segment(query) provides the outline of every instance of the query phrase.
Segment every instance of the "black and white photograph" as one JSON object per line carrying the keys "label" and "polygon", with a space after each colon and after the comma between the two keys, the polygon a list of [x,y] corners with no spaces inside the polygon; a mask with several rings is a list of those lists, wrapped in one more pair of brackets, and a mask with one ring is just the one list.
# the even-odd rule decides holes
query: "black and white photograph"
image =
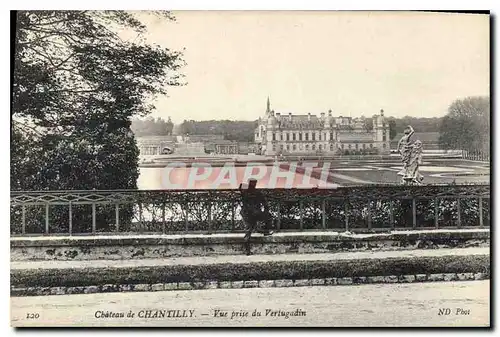
{"label": "black and white photograph", "polygon": [[491,206],[490,42],[491,17],[489,11],[200,10],[95,10],[11,10],[10,223],[10,326],[15,327],[315,327],[338,328],[381,327],[491,327],[490,248]]}

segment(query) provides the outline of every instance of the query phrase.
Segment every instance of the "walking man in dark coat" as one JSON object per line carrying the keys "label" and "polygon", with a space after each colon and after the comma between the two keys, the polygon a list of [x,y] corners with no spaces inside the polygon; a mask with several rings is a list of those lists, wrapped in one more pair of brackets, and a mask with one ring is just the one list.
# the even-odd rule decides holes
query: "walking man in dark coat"
{"label": "walking man in dark coat", "polygon": [[252,232],[256,230],[258,221],[265,224],[264,229],[258,228],[257,231],[265,235],[272,235],[273,219],[269,212],[269,208],[264,196],[260,191],[256,189],[257,180],[251,178],[248,182],[248,186],[240,185],[240,190],[242,197],[242,208],[241,213],[246,227],[244,239],[245,241],[245,250],[247,255],[251,255],[250,240]]}

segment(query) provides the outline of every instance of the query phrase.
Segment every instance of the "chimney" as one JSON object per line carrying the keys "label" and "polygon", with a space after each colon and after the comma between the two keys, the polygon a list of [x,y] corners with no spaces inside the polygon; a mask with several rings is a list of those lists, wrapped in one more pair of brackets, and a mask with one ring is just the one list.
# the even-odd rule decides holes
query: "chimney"
{"label": "chimney", "polygon": [[280,113],[276,113],[276,117],[279,118],[280,118]]}
{"label": "chimney", "polygon": [[293,113],[289,112],[289,119],[291,122],[292,118],[292,114]]}
{"label": "chimney", "polygon": [[328,112],[328,116],[331,117],[332,116],[332,112],[331,108]]}
{"label": "chimney", "polygon": [[383,116],[384,116],[384,111],[382,108],[380,111],[380,115]]}
{"label": "chimney", "polygon": [[311,119],[311,113],[308,113],[308,121],[312,120]]}
{"label": "chimney", "polygon": [[324,119],[325,115],[325,113],[323,112],[321,112],[321,118]]}

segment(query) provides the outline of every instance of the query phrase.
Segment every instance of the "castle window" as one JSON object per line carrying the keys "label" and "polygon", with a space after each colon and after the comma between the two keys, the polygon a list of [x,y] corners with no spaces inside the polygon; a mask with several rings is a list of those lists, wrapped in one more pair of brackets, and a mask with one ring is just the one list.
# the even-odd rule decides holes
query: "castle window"
{"label": "castle window", "polygon": [[300,141],[302,141],[302,133],[300,133],[298,134],[299,140]]}
{"label": "castle window", "polygon": [[355,147],[357,151],[358,148],[358,144],[356,142]]}
{"label": "castle window", "polygon": [[330,133],[330,139],[332,142],[333,138],[333,133]]}
{"label": "castle window", "polygon": [[273,132],[272,137],[273,141],[276,141],[276,134],[274,133]]}
{"label": "castle window", "polygon": [[383,135],[383,140],[385,143],[386,139],[386,133],[384,130]]}
{"label": "castle window", "polygon": [[315,141],[315,137],[316,139],[315,135],[316,135],[314,131],[312,134],[312,141]]}
{"label": "castle window", "polygon": [[293,144],[293,151],[296,151],[296,146],[297,145]]}
{"label": "castle window", "polygon": [[292,137],[293,141],[297,140],[296,139],[296,134],[294,133],[293,132]]}
{"label": "castle window", "polygon": [[309,140],[309,136],[308,138],[309,134],[307,133],[305,133],[305,140],[308,141]]}
{"label": "castle window", "polygon": [[333,144],[330,144],[330,151],[333,151],[334,149],[334,148]]}
{"label": "castle window", "polygon": [[283,133],[280,133],[280,140],[283,141]]}
{"label": "castle window", "polygon": [[319,151],[323,150],[322,149],[322,145],[320,143],[319,147]]}
{"label": "castle window", "polygon": [[345,148],[344,144],[342,144],[341,147],[343,150]]}
{"label": "castle window", "polygon": [[289,133],[285,134],[287,135],[286,140],[289,141],[290,141],[290,134]]}
{"label": "castle window", "polygon": [[320,142],[321,141],[321,137],[322,139],[321,134],[320,132],[318,135],[319,137]]}
{"label": "castle window", "polygon": [[290,147],[287,143],[286,148],[286,150],[289,151],[290,149]]}
{"label": "castle window", "polygon": [[363,143],[362,146],[364,150],[366,148],[366,144]]}
{"label": "castle window", "polygon": [[373,143],[370,143],[370,148],[373,148]]}
{"label": "castle window", "polygon": [[351,149],[351,144],[350,145],[349,143],[348,148]]}
{"label": "castle window", "polygon": [[308,151],[309,150],[309,146],[307,143],[305,146],[305,150]]}
{"label": "castle window", "polygon": [[280,147],[280,151],[283,151],[284,147],[281,143]]}
{"label": "castle window", "polygon": [[386,144],[384,142],[383,146],[384,150],[386,148]]}
{"label": "castle window", "polygon": [[312,145],[312,150],[315,150],[316,148],[315,144]]}
{"label": "castle window", "polygon": [[273,144],[272,146],[272,150],[275,151],[276,151],[276,145]]}

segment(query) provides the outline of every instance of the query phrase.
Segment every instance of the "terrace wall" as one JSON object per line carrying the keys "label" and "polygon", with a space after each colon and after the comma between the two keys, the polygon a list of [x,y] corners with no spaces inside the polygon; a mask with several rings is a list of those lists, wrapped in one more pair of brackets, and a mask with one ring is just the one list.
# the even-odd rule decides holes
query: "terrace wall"
{"label": "terrace wall", "polygon": [[[244,255],[243,242],[243,234],[192,235],[155,235],[59,237],[36,237],[24,238],[20,237],[11,239],[11,261],[41,261],[45,260],[66,261],[148,259],[159,259],[179,257],[230,255]],[[332,232],[282,233],[267,237],[257,235],[252,238],[254,254],[298,254],[404,250],[454,248],[489,247],[491,232],[487,229],[473,229],[471,230],[439,230],[396,232],[377,234],[349,234]]]}

